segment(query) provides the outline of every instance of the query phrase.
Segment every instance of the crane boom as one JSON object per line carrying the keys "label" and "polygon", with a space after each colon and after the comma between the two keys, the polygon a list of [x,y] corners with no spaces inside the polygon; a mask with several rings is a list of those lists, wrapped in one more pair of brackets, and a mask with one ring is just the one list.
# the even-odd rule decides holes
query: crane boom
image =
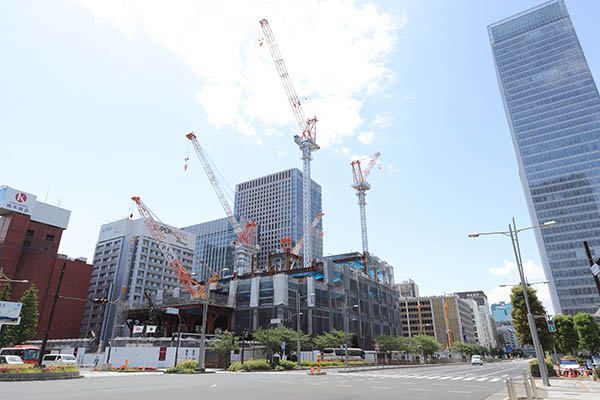
{"label": "crane boom", "polygon": [[301,102],[296,92],[276,42],[270,26],[266,19],[262,19],[260,22],[263,32],[265,40],[267,43],[279,75],[283,84],[289,102],[303,137],[311,138],[316,141],[316,134],[315,125],[317,121],[316,117],[312,119],[307,119],[302,108]]}
{"label": "crane boom", "polygon": [[234,231],[238,236],[242,234],[243,231],[236,218],[226,198],[217,178],[209,163],[205,153],[198,141],[194,133],[190,132],[186,136],[191,142],[212,186],[216,193],[219,200]]}
{"label": "crane boom", "polygon": [[[304,242],[304,237],[302,237],[293,249],[293,254],[298,255],[303,246]],[[316,227],[322,218],[323,214],[325,213],[318,213],[314,220],[313,221],[310,229],[311,233]]]}
{"label": "crane boom", "polygon": [[366,168],[362,171],[361,164],[361,160],[356,160],[352,161],[351,165],[353,170],[353,174],[354,184],[357,185],[365,182],[366,177],[369,175],[376,163],[381,154],[380,152],[376,152],[375,154],[369,161]]}
{"label": "crane boom", "polygon": [[169,266],[180,282],[188,291],[194,297],[198,297],[205,298],[209,284],[216,282],[218,278],[218,274],[213,275],[207,284],[203,285],[192,279],[185,269],[174,251],[168,242],[166,237],[160,225],[164,225],[160,220],[141,200],[137,195],[131,198],[136,204],[140,215],[144,218],[144,222],[150,232],[151,236],[157,244],[166,259]]}
{"label": "crane boom", "polygon": [[361,160],[352,160],[351,165],[353,173],[353,179],[354,183],[352,186],[356,191],[359,206],[361,227],[361,231],[363,254],[368,254],[368,240],[366,216],[366,191],[371,188],[370,184],[365,180],[372,170],[381,154],[377,151],[374,156],[369,161],[364,171],[361,168]]}
{"label": "crane boom", "polygon": [[269,24],[265,18],[260,21],[266,42],[267,42],[277,70],[282,82],[293,112],[301,131],[301,135],[294,135],[294,141],[302,152],[303,170],[303,235],[306,241],[303,251],[303,264],[304,268],[310,268],[312,261],[312,241],[310,236],[311,196],[311,172],[310,163],[312,159],[311,153],[320,149],[316,142],[316,117],[307,120],[304,114],[301,103],[296,93],[288,72]]}

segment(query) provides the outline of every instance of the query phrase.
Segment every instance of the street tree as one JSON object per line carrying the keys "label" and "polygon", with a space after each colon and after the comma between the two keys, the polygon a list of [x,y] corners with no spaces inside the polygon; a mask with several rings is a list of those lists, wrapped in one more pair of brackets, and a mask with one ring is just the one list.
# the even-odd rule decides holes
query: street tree
{"label": "street tree", "polygon": [[490,355],[494,356],[495,357],[503,357],[506,352],[502,347],[495,347],[490,351]]}
{"label": "street tree", "polygon": [[594,318],[591,314],[580,312],[573,317],[574,327],[579,337],[579,350],[588,351],[596,355],[600,350],[600,327],[595,323]]}
{"label": "street tree", "polygon": [[[519,285],[512,288],[511,295],[511,301],[512,307],[511,314],[518,341],[522,345],[526,344],[533,345],[527,314],[527,309],[523,293],[522,285]],[[549,350],[553,347],[553,339],[552,334],[548,330],[545,318],[534,318],[537,332],[542,348]],[[535,316],[546,316],[546,310],[538,298],[535,290],[529,286],[527,288],[527,294],[532,314]]]}
{"label": "street tree", "polygon": [[[414,349],[413,353],[422,353],[426,356],[432,356],[436,352],[442,349],[442,345],[436,341],[434,337],[427,335],[419,335],[419,336],[411,338],[413,343]],[[420,348],[422,343],[422,349]]]}
{"label": "street tree", "polygon": [[37,328],[39,316],[38,305],[38,290],[33,283],[23,294],[19,301],[22,303],[20,324],[12,326],[6,327],[7,332],[14,345],[22,344],[29,340],[32,340],[37,334]]}
{"label": "street tree", "polygon": [[230,361],[231,350],[238,350],[239,346],[237,341],[233,332],[225,331],[217,334],[214,341],[211,345],[211,349],[221,354],[224,360],[226,365],[228,365]]}
{"label": "street tree", "polygon": [[573,316],[557,314],[553,318],[556,327],[555,338],[555,342],[558,352],[565,354],[570,354],[575,355],[578,348],[579,337],[574,325]]}
{"label": "street tree", "polygon": [[[267,330],[261,328],[254,332],[254,339],[264,345],[272,354],[281,354],[281,343],[285,341],[285,352],[288,356],[297,349],[297,331],[287,328],[282,328],[270,329],[267,334]],[[301,350],[310,350],[311,346],[310,336],[301,331]]]}
{"label": "street tree", "polygon": [[477,346],[471,344],[459,342],[456,342],[452,345],[451,350],[460,353],[463,358],[466,356],[469,357],[473,355],[478,353],[478,349]]}
{"label": "street tree", "polygon": [[329,332],[326,332],[313,338],[313,342],[315,346],[320,349],[327,348],[339,348],[344,342],[344,337],[345,337],[349,347],[353,334],[351,333],[345,333],[341,331],[333,329]]}
{"label": "street tree", "polygon": [[388,335],[383,334],[374,339],[374,343],[379,343],[379,347],[381,351],[399,351],[401,346],[399,338]]}
{"label": "street tree", "polygon": [[[13,343],[10,330],[8,325],[7,325],[0,329],[0,348],[5,347]],[[11,297],[11,286],[8,281],[0,290],[0,301],[10,301]]]}

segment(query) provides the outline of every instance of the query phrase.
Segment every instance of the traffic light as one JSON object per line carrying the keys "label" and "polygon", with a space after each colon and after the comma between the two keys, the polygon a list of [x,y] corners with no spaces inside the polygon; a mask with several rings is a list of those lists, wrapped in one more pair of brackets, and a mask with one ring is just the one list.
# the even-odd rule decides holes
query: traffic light
{"label": "traffic light", "polygon": [[549,331],[552,332],[556,332],[556,327],[554,322],[551,317],[547,317],[546,322],[547,320],[547,326]]}
{"label": "traffic light", "polygon": [[105,305],[108,301],[108,299],[106,298],[94,298],[90,301],[93,303],[95,303]]}

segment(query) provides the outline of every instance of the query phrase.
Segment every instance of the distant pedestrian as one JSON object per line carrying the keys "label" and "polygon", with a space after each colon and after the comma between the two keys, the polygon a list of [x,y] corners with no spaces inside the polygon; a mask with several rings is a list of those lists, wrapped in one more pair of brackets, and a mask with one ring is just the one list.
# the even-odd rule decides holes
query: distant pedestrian
{"label": "distant pedestrian", "polygon": [[94,367],[95,369],[98,365],[99,361],[99,357],[97,355],[94,360]]}

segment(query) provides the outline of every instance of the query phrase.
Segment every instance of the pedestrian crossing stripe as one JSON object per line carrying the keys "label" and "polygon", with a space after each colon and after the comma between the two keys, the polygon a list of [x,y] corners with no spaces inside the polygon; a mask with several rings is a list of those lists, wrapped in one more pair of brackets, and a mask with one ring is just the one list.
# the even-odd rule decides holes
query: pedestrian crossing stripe
{"label": "pedestrian crossing stripe", "polygon": [[394,374],[396,375],[382,373],[380,374],[371,373],[369,374],[360,374],[363,376],[382,379],[384,378],[405,379],[417,379],[436,380],[467,381],[471,381],[484,382],[482,381],[497,382],[503,378],[499,377],[482,377],[472,376],[468,377],[462,376],[443,376],[413,375],[408,375]]}

